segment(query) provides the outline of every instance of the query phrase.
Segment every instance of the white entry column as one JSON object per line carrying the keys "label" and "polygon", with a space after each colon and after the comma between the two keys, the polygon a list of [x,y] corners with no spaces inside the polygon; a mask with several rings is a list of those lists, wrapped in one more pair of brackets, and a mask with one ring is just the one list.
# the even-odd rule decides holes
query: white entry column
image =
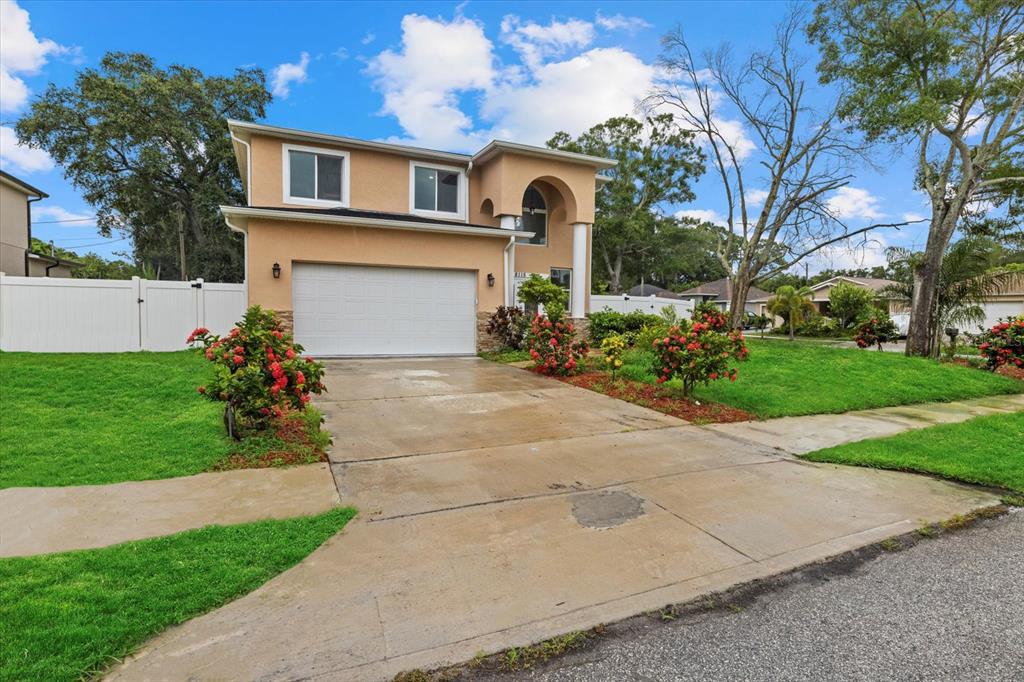
{"label": "white entry column", "polygon": [[[505,248],[504,259],[504,267],[505,305],[511,307],[517,306],[517,302],[515,298],[515,242],[513,237]],[[499,215],[501,229],[514,233],[516,225],[516,216],[508,215]]]}
{"label": "white entry column", "polygon": [[587,223],[573,223],[573,270],[571,284],[571,316],[575,318],[582,318],[585,314],[588,275],[587,268]]}

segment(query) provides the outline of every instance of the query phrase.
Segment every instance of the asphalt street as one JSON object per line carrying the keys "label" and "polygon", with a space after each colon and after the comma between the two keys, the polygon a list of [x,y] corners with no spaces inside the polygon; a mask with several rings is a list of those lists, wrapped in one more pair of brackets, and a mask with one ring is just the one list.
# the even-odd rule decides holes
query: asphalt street
{"label": "asphalt street", "polygon": [[906,549],[820,571],[808,571],[773,588],[705,611],[691,610],[668,622],[649,616],[612,627],[585,648],[518,673],[497,675],[495,679],[562,681],[623,680],[795,680],[863,680],[1024,681],[1024,511],[1016,510],[1008,515],[922,541]]}

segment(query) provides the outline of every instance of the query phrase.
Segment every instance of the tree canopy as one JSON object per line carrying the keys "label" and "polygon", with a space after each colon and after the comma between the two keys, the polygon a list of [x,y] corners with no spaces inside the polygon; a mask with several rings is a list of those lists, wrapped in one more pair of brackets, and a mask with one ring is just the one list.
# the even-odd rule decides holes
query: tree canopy
{"label": "tree canopy", "polygon": [[690,201],[695,197],[690,183],[703,173],[703,156],[691,133],[682,131],[676,126],[670,114],[643,118],[616,117],[595,126],[575,138],[564,132],[559,132],[546,143],[550,148],[616,159],[617,166],[604,172],[611,180],[597,192],[593,242],[594,258],[602,267],[609,288],[614,294],[622,291],[625,277],[640,275],[646,269],[663,267],[665,259],[685,236],[678,231],[679,223],[663,219],[661,208],[666,205]]}
{"label": "tree canopy", "polygon": [[263,116],[270,97],[262,70],[242,67],[229,77],[208,76],[193,67],[178,65],[160,69],[151,57],[135,53],[107,53],[97,69],[82,69],[71,87],[50,85],[15,126],[21,144],[44,150],[63,167],[65,175],[97,211],[99,231],[106,236],[115,231],[130,235],[137,260],[171,278],[182,277],[178,253],[178,220],[184,224],[187,278],[202,277],[211,281],[241,281],[243,274],[241,239],[229,231],[217,212],[217,205],[245,203],[225,119],[253,120]]}
{"label": "tree canopy", "polygon": [[943,257],[962,219],[983,202],[1006,205],[1011,214],[1020,212],[1024,186],[1024,10],[1023,0],[917,0],[908,3],[885,0],[824,0],[818,6],[807,33],[820,47],[819,73],[823,81],[843,85],[839,111],[841,118],[862,129],[869,139],[914,143],[917,162],[916,182],[930,197],[931,217],[925,252],[913,264],[913,290],[907,352],[922,355],[930,355],[938,313],[937,297]]}

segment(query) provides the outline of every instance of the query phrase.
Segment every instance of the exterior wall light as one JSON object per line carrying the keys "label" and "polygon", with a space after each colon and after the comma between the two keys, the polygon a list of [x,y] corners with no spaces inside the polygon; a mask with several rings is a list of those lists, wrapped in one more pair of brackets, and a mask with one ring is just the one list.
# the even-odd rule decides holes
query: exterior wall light
{"label": "exterior wall light", "polygon": [[489,287],[493,287],[495,284],[495,277],[492,273],[488,273],[487,278],[487,282]]}
{"label": "exterior wall light", "polygon": [[281,274],[281,267],[279,263],[275,262],[272,267],[272,274],[275,279],[279,279]]}

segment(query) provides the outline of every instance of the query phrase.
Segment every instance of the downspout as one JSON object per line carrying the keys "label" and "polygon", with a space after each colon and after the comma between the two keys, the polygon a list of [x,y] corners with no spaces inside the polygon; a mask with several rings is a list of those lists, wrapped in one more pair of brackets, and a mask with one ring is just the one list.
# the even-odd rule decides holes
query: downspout
{"label": "downspout", "polygon": [[32,232],[31,228],[32,224],[31,209],[31,204],[41,200],[43,196],[38,196],[34,198],[26,200],[27,238],[28,236],[27,248],[24,254],[24,266],[25,270],[24,274],[27,278],[30,272],[29,265],[29,258],[28,254],[32,251]]}
{"label": "downspout", "polygon": [[516,237],[512,235],[503,251],[503,256],[505,275],[505,293],[506,305],[510,307],[515,306],[514,290],[514,274],[512,262],[512,255],[510,251],[514,246]]}
{"label": "downspout", "polygon": [[246,308],[249,304],[248,267],[249,263],[249,254],[248,233],[246,229],[232,223],[230,218],[224,215],[225,224],[233,231],[243,234],[243,283],[245,290]]}
{"label": "downspout", "polygon": [[[251,145],[235,135],[234,132],[230,132],[230,138],[245,147],[246,151],[246,184],[245,188],[246,202],[247,206],[251,206],[251,180],[252,176],[251,157]],[[229,222],[228,225],[231,227]]]}

